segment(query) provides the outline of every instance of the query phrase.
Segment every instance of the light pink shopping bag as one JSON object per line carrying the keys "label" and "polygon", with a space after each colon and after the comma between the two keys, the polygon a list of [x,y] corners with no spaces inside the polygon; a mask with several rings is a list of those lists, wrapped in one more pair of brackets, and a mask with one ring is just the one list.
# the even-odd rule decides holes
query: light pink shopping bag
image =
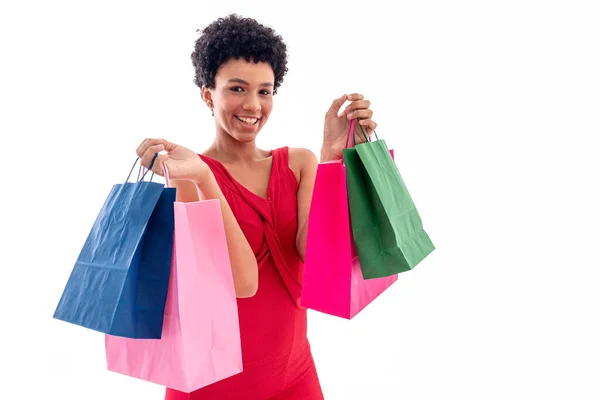
{"label": "light pink shopping bag", "polygon": [[396,281],[399,276],[395,275],[389,277],[364,280],[352,239],[347,196],[345,167],[342,160],[319,164],[317,172],[309,216],[304,268],[304,276],[302,298],[302,306],[346,319],[351,319]]}
{"label": "light pink shopping bag", "polygon": [[243,371],[237,304],[219,200],[209,200],[189,203],[176,202],[174,206],[175,214],[175,232],[172,265],[162,335],[162,339],[131,339],[107,335],[105,339],[107,364],[109,370],[158,384],[188,393]]}

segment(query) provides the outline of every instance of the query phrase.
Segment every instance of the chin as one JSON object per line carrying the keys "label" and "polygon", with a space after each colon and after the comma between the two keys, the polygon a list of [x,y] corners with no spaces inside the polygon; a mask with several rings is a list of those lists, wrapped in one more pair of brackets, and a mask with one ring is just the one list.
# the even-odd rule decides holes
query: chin
{"label": "chin", "polygon": [[238,124],[234,124],[231,128],[230,132],[232,132],[234,137],[239,141],[247,143],[254,141],[260,132],[263,124],[256,123],[258,124],[256,126],[248,127],[242,127]]}
{"label": "chin", "polygon": [[257,134],[234,134],[236,135],[232,135],[238,142],[245,143],[251,143],[255,141],[257,136]]}

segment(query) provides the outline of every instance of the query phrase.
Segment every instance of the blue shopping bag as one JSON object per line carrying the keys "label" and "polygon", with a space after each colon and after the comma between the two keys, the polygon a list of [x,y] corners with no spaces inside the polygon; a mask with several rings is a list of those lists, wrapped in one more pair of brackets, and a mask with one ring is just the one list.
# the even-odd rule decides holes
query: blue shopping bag
{"label": "blue shopping bag", "polygon": [[162,184],[143,180],[151,166],[137,182],[128,182],[131,172],[125,183],[113,186],[90,232],[73,269],[54,314],[54,318],[104,333],[123,337],[145,339],[160,339],[161,337],[170,271],[174,228],[174,214],[175,188],[167,188]]}

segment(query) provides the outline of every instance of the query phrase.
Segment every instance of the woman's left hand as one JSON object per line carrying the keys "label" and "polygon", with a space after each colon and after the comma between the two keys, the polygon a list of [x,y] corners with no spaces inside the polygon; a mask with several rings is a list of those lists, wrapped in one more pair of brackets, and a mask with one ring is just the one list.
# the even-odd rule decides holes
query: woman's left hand
{"label": "woman's left hand", "polygon": [[[349,125],[352,119],[358,120],[359,127],[355,122],[354,132],[357,145],[366,141],[361,129],[361,125],[365,132],[369,137],[375,130],[377,126],[376,122],[372,120],[373,112],[370,108],[370,101],[365,99],[362,94],[355,93],[348,95],[344,95],[333,102],[325,117],[323,145],[321,155],[321,162],[341,159],[343,150],[345,148]],[[347,100],[351,103],[339,114],[340,108]]]}

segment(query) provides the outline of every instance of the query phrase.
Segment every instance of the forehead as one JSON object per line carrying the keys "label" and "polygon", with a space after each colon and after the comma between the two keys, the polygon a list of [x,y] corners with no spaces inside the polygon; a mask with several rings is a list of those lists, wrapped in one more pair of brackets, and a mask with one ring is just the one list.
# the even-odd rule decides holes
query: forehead
{"label": "forehead", "polygon": [[259,85],[263,83],[274,83],[274,73],[272,68],[269,63],[264,62],[254,63],[253,61],[248,62],[244,59],[230,59],[221,65],[217,72],[215,79],[217,81],[226,82],[227,80],[235,78],[244,80],[251,84]]}

